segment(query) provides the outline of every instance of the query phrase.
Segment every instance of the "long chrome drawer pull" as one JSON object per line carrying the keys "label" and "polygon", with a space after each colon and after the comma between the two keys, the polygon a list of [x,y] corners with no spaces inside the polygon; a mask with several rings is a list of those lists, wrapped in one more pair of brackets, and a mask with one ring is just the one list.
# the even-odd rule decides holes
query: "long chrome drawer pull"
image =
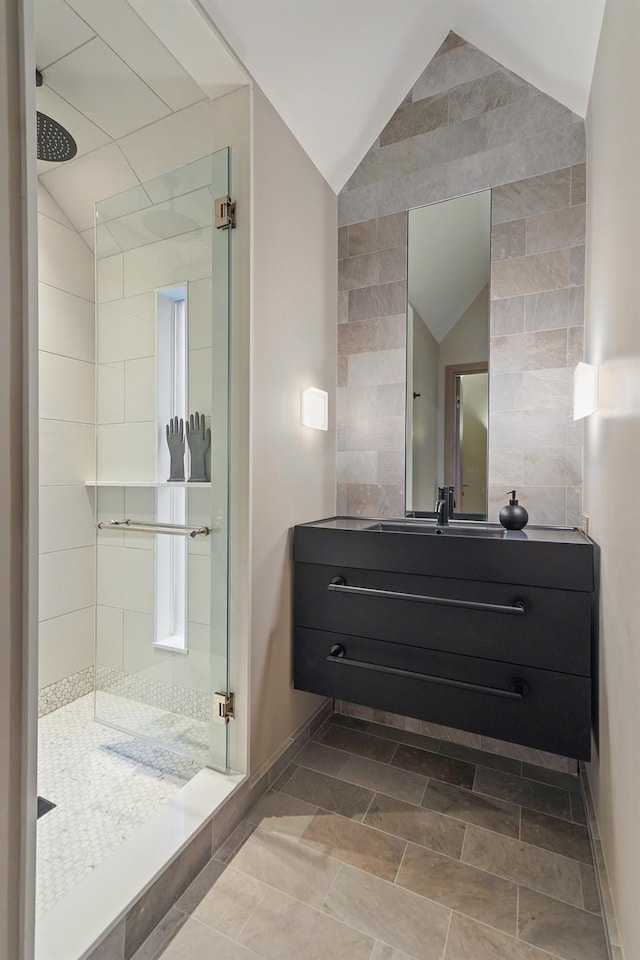
{"label": "long chrome drawer pull", "polygon": [[135,521],[130,519],[120,520],[113,519],[108,521],[95,524],[99,530],[125,530],[133,532],[141,532],[194,538],[199,537],[207,537],[210,533],[210,529],[205,526],[195,528],[178,524]]}
{"label": "long chrome drawer pull", "polygon": [[335,643],[326,659],[328,662],[361,668],[390,675],[415,679],[432,683],[513,700],[523,700],[529,691],[528,684],[521,678],[512,678],[511,683],[513,689],[508,690],[430,675],[398,668],[346,658],[344,647]]}
{"label": "long chrome drawer pull", "polygon": [[352,586],[347,585],[343,577],[335,577],[328,586],[328,590],[359,595],[380,597],[426,603],[437,605],[455,607],[521,616],[525,613],[525,606],[522,600],[515,600],[512,605],[505,605],[437,597],[377,589]]}

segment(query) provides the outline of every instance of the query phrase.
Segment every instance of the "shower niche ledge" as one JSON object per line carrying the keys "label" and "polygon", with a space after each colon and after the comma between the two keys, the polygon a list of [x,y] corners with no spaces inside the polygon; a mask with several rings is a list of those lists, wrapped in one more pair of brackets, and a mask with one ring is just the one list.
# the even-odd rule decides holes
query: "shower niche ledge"
{"label": "shower niche ledge", "polygon": [[91,488],[113,487],[116,488],[155,488],[170,489],[179,488],[206,489],[211,487],[211,481],[144,481],[122,480],[87,480],[84,487]]}

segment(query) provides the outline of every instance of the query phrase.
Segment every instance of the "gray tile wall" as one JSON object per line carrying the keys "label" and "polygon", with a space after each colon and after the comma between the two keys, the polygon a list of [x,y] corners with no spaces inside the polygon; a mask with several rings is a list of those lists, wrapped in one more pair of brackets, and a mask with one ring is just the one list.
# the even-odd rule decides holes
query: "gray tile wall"
{"label": "gray tile wall", "polygon": [[405,343],[407,209],[486,188],[493,188],[492,265],[490,336],[489,517],[496,520],[507,490],[515,486],[534,523],[578,524],[581,516],[582,466],[582,428],[572,420],[572,373],[582,356],[585,206],[585,141],[583,120],[454,34],[450,34],[339,195],[338,460],[337,511],[355,515],[386,516],[404,513]]}

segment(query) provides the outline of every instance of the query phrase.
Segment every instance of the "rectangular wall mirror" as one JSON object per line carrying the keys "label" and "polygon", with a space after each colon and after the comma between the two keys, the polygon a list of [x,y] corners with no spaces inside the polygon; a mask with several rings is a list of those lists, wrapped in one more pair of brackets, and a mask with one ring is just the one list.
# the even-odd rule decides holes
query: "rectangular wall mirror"
{"label": "rectangular wall mirror", "polygon": [[407,411],[406,464],[406,513],[415,516],[433,516],[439,486],[450,487],[455,518],[483,520],[487,518],[487,462],[488,438],[491,191],[487,190],[408,211]]}

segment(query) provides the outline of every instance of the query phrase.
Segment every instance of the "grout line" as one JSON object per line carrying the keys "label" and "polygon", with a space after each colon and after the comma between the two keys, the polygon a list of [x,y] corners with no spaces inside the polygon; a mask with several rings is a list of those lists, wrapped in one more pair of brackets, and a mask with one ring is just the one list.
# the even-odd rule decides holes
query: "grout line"
{"label": "grout line", "polygon": [[262,894],[259,900],[250,912],[245,922],[240,929],[237,934],[235,938],[236,942],[240,942],[240,938],[248,925],[250,921],[262,903],[266,895],[266,889]]}
{"label": "grout line", "polygon": [[[358,821],[363,824],[361,825],[370,826],[369,824],[364,824],[364,821],[375,799],[377,792],[373,790],[372,795],[366,810],[361,821]],[[380,833],[383,833],[385,831],[379,830]],[[371,829],[377,829],[376,827]]]}
{"label": "grout line", "polygon": [[446,954],[448,942],[449,935],[453,914],[453,910],[450,910],[449,918],[443,947],[442,956],[441,954],[442,960],[446,960]]}
{"label": "grout line", "polygon": [[579,884],[580,894],[582,902],[582,909],[586,911],[583,882],[582,875],[582,871],[579,867],[578,875],[579,879]]}
{"label": "grout line", "polygon": [[340,866],[323,899],[321,903],[317,908],[319,912],[324,913],[329,913],[324,908],[327,900],[339,877],[342,872],[345,865],[343,862],[340,862]]}
{"label": "grout line", "polygon": [[[342,775],[349,762],[350,762],[353,756],[352,754],[348,754],[347,757],[337,773],[335,775],[337,779],[343,779]],[[344,782],[351,782],[345,779]]]}
{"label": "grout line", "polygon": [[[427,777],[425,783],[424,789],[421,795],[418,805],[423,809],[430,809],[427,807],[423,807],[423,803],[426,796],[429,784],[431,778]],[[433,812],[438,812],[437,810]]]}
{"label": "grout line", "polygon": [[519,912],[520,890],[520,885],[518,882],[516,889],[516,938],[520,939],[519,938]]}
{"label": "grout line", "polygon": [[463,841],[459,857],[459,861],[462,862],[467,863],[464,857],[465,852],[465,848],[468,837],[468,828],[469,824],[465,823],[465,827],[464,832]]}
{"label": "grout line", "polygon": [[[255,960],[265,960],[261,955],[257,954],[250,948],[239,943],[220,931],[213,928],[200,918],[192,917],[191,919],[193,923],[204,928],[204,930],[214,931],[222,937],[224,937],[232,943],[238,943],[242,950],[247,953],[247,958],[255,958]],[[152,958],[152,960],[162,960],[162,955]]]}
{"label": "grout line", "polygon": [[398,877],[401,871],[406,855],[408,851],[409,841],[405,841],[405,847],[401,858],[391,883],[395,886]]}
{"label": "grout line", "polygon": [[479,765],[476,765],[473,781],[471,788],[471,792],[475,792],[479,793],[479,791],[476,791],[476,782],[479,770]]}

